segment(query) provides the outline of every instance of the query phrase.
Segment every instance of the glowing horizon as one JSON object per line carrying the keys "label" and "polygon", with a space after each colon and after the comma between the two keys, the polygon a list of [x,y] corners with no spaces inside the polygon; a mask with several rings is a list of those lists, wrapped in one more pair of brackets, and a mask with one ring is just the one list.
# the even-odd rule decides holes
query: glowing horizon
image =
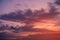
{"label": "glowing horizon", "polygon": [[34,28],[39,28],[46,29],[54,31],[60,31],[60,27],[59,26],[55,26],[55,25],[57,21],[52,20],[54,21],[50,20],[44,20],[40,22],[34,22],[33,26],[34,24]]}

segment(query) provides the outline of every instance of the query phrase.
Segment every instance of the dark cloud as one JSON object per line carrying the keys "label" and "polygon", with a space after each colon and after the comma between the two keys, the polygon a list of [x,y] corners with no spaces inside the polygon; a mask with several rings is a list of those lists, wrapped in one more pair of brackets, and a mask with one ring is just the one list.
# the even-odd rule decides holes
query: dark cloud
{"label": "dark cloud", "polygon": [[34,22],[44,20],[53,20],[56,16],[57,14],[58,16],[58,12],[56,12],[57,8],[56,10],[55,6],[52,6],[50,3],[49,8],[49,13],[45,12],[45,10],[44,9],[38,10],[36,10],[32,11],[31,9],[23,10],[25,11],[19,10],[14,12],[10,12],[9,14],[0,15],[0,19],[8,20],[12,21],[16,21],[20,22],[20,21],[28,24],[29,23],[33,24],[32,23]]}
{"label": "dark cloud", "polygon": [[6,40],[14,38],[14,35],[10,33],[5,32],[1,32],[0,35],[0,40]]}
{"label": "dark cloud", "polygon": [[27,11],[26,9],[25,16],[32,16],[32,10],[28,9]]}
{"label": "dark cloud", "polygon": [[55,3],[58,5],[60,5],[60,0],[56,0]]}
{"label": "dark cloud", "polygon": [[[29,9],[24,12],[24,11],[21,12],[20,10],[19,12],[11,12],[10,14],[5,14],[0,16],[0,19],[13,20],[13,21],[20,20],[20,21],[24,21],[24,22],[32,22],[32,21],[43,20],[43,19],[51,19],[55,17],[55,15],[57,15],[58,13],[55,12],[55,10],[54,10],[55,8],[52,7],[52,8],[50,9],[51,11],[49,13],[44,12],[44,9],[43,10],[36,10],[36,11],[32,12],[32,10]],[[53,12],[52,14],[51,12]],[[54,8],[52,9],[52,8]]]}
{"label": "dark cloud", "polygon": [[22,13],[17,13],[17,14],[13,12],[9,13],[11,14],[6,14],[0,17],[1,19],[12,20],[21,20],[25,19],[24,15],[20,14]]}
{"label": "dark cloud", "polygon": [[[0,34],[0,40],[56,40],[60,40],[60,36],[59,38],[60,34],[60,33],[53,33],[49,34],[51,33],[43,34],[38,34],[26,36],[27,37],[21,36],[15,36],[11,34],[3,32],[1,33]],[[16,39],[14,39],[14,38],[15,38]]]}

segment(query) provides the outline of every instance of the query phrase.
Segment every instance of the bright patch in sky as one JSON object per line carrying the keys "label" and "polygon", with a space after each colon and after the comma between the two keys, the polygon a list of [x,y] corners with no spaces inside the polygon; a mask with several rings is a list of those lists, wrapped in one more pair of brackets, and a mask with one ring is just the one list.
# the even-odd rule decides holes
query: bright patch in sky
{"label": "bright patch in sky", "polygon": [[57,21],[47,20],[43,20],[42,22],[38,22],[34,23],[34,28],[39,28],[51,30],[56,31],[60,31],[60,27],[59,26],[55,26],[55,25]]}

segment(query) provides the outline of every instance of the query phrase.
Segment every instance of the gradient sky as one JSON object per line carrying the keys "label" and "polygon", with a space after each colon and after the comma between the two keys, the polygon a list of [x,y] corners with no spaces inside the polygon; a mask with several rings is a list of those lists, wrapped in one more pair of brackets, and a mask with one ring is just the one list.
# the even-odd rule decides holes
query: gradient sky
{"label": "gradient sky", "polygon": [[[51,8],[53,9],[50,8],[52,11],[49,11],[49,6],[50,7],[52,5],[48,6],[50,1],[50,3],[54,3],[54,6],[56,6],[60,5],[60,4],[59,0],[58,0],[56,4],[55,1],[57,0],[0,0],[0,1],[0,39],[4,40],[3,39],[7,40],[8,39],[9,40],[10,39],[14,40],[12,39],[20,40],[18,39],[23,40],[31,40],[29,39],[34,40],[60,40],[60,13],[55,11],[53,7]],[[29,10],[24,11],[26,10],[24,9],[31,9],[36,11],[33,12]],[[41,8],[45,9],[40,11]],[[19,13],[19,10],[23,10],[23,12],[20,11]],[[48,11],[50,12],[48,13],[49,12],[44,12],[45,11],[43,10]],[[7,14],[6,13],[10,13],[11,11],[11,14]],[[6,14],[6,15],[1,15],[2,14]],[[14,14],[15,13],[17,14]]]}
{"label": "gradient sky", "polygon": [[0,14],[3,13],[7,13],[13,11],[23,9],[21,10],[25,9],[29,9],[30,8],[34,10],[35,9],[41,9],[42,8],[47,9],[48,8],[47,5],[48,7],[48,2],[54,2],[54,0],[0,0]]}
{"label": "gradient sky", "polygon": [[[42,8],[46,9],[44,10],[48,9],[48,2],[54,2],[54,0],[0,0],[0,14],[2,14],[14,11],[18,10],[22,9],[20,10],[28,9],[29,9],[29,8],[33,10],[37,9],[38,10]],[[35,28],[43,28],[52,30],[59,31],[60,31],[60,24],[59,26],[60,22],[60,14],[55,16],[58,16],[53,19],[51,17],[49,20],[45,19],[45,21],[41,22],[34,22],[34,24]],[[49,17],[47,14],[46,17]],[[42,18],[44,17],[43,15]],[[54,16],[54,15],[53,14],[53,16]],[[50,21],[50,19],[51,19],[51,20]],[[55,24],[56,24],[56,25],[55,26]],[[42,27],[40,27],[40,26],[41,26]],[[48,27],[47,28],[47,26],[48,26]]]}

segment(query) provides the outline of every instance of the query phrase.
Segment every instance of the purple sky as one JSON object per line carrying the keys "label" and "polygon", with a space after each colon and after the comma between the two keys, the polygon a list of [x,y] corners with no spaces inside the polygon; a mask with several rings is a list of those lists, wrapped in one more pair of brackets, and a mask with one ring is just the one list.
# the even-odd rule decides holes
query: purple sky
{"label": "purple sky", "polygon": [[34,10],[37,9],[38,10],[42,8],[47,9],[48,8],[47,5],[48,7],[48,2],[54,2],[54,0],[0,0],[0,13],[7,13],[13,11],[23,9],[21,10],[30,8]]}
{"label": "purple sky", "polygon": [[[9,12],[12,12],[17,10],[32,9],[32,10],[39,10],[39,9],[44,8],[45,10],[48,10],[48,2],[54,2],[54,0],[0,0],[0,14],[9,13]],[[38,22],[34,22],[35,29],[37,27],[37,28],[46,28],[46,29],[51,29],[51,30],[59,30],[60,31],[60,14],[57,15],[56,16],[54,14],[53,17],[55,16],[55,18],[52,19],[52,18],[50,18],[50,16],[47,15],[45,15],[47,19],[41,20],[46,23],[41,23],[41,22],[38,23]],[[44,18],[44,15],[40,17],[43,17],[41,19]],[[48,19],[48,17],[51,19]],[[50,13],[53,14],[53,13]],[[37,23],[35,24],[35,23]],[[38,24],[36,25],[36,24]],[[41,24],[41,25],[40,25]],[[55,24],[56,24],[56,25]],[[41,26],[41,27],[40,27]],[[48,27],[47,27],[48,26]]]}

